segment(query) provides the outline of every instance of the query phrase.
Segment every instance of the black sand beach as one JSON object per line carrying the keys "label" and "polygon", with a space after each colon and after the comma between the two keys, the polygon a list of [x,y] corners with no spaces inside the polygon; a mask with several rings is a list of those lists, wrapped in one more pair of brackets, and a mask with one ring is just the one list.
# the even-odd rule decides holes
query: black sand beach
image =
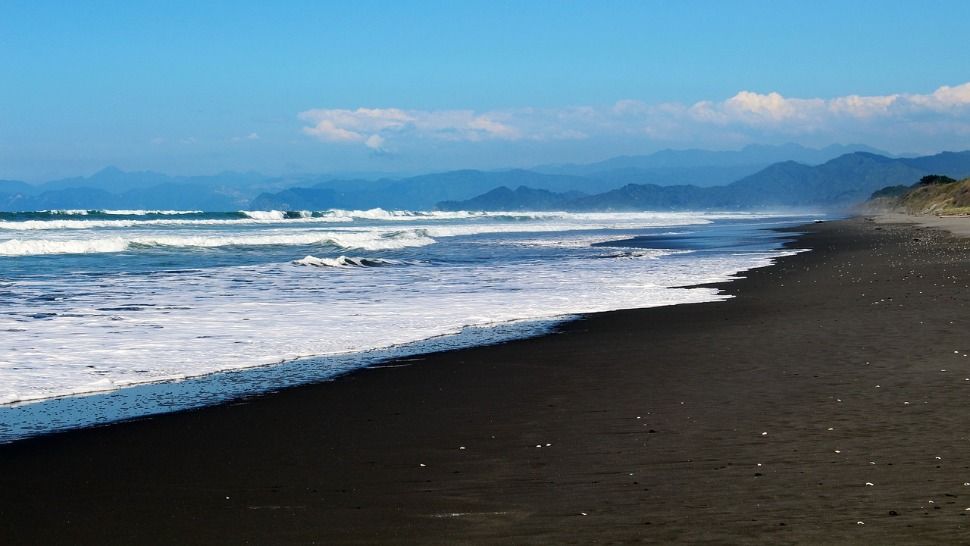
{"label": "black sand beach", "polygon": [[859,219],[808,226],[794,246],[813,249],[721,287],[736,296],[731,301],[599,314],[565,325],[558,334],[494,346],[443,353],[356,373],[329,383],[302,387],[222,406],[0,445],[0,544],[153,543],[540,543],[648,542],[731,543],[967,543],[970,536],[970,241],[916,226],[880,225]]}

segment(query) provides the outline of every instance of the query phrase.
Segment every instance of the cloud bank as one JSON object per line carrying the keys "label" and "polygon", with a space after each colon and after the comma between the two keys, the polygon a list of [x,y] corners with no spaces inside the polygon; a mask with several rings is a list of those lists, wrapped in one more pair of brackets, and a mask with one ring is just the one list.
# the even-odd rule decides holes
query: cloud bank
{"label": "cloud bank", "polygon": [[375,150],[383,149],[388,139],[409,138],[418,138],[449,141],[516,140],[523,136],[520,130],[501,121],[509,115],[501,113],[477,113],[471,110],[443,110],[439,111],[405,110],[394,108],[359,108],[355,110],[337,109],[315,109],[301,112],[298,118],[312,125],[303,128],[304,133],[323,141],[337,143],[358,143]]}
{"label": "cloud bank", "polygon": [[661,143],[711,144],[742,143],[777,139],[845,141],[849,138],[878,144],[922,138],[967,144],[965,140],[970,134],[970,86],[969,82],[955,86],[943,86],[928,94],[896,94],[873,96],[850,95],[832,98],[789,98],[776,92],[762,93],[742,91],[727,99],[692,103],[649,103],[627,99],[606,107],[585,106],[554,109],[523,108],[477,112],[473,110],[409,110],[396,108],[314,109],[299,113],[305,134],[324,142],[362,145],[373,150],[383,151],[404,142],[427,141],[469,142],[500,141],[554,141],[598,138],[639,139]]}

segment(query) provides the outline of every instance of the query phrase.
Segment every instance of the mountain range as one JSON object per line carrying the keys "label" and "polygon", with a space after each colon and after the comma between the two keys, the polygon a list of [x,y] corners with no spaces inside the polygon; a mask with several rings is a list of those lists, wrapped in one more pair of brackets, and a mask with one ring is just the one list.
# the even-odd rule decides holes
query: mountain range
{"label": "mountain range", "polygon": [[664,186],[652,184],[632,184],[597,194],[580,196],[531,191],[532,188],[499,188],[466,201],[439,202],[439,208],[446,210],[670,210],[705,209],[733,210],[779,208],[845,209],[866,200],[873,192],[888,185],[911,184],[928,174],[944,174],[959,178],[970,176],[970,151],[956,153],[946,152],[930,156],[911,158],[893,158],[866,152],[856,152],[843,155],[819,165],[808,165],[792,161],[779,162],[729,184],[710,187],[691,185]]}
{"label": "mountain range", "polygon": [[238,210],[247,206],[254,195],[260,192],[285,187],[286,181],[267,177],[258,173],[225,172],[206,176],[171,176],[150,171],[127,172],[113,167],[108,167],[87,177],[73,177],[37,184],[30,184],[20,181],[0,180],[0,211],[17,211],[67,209],[133,209],[208,210],[216,211]]}
{"label": "mountain range", "polygon": [[666,149],[648,155],[620,156],[588,164],[573,164],[545,165],[534,167],[530,170],[541,173],[586,176],[618,182],[622,184],[632,183],[666,185],[681,185],[714,186],[727,184],[757,172],[772,164],[784,161],[794,161],[808,165],[817,165],[848,153],[866,152],[887,156],[892,154],[861,144],[843,145],[834,144],[820,149],[810,148],[791,143],[777,146],[752,144],[735,151],[716,151],[697,149],[676,150]]}
{"label": "mountain range", "polygon": [[70,178],[37,184],[0,179],[0,211],[66,209],[180,209],[218,211],[247,209],[278,210],[366,209],[371,208],[425,210],[434,208],[576,210],[695,209],[744,209],[774,207],[812,207],[839,208],[863,201],[875,190],[890,184],[910,184],[927,174],[944,174],[956,177],[970,176],[970,152],[946,153],[922,157],[892,157],[858,144],[814,149],[795,145],[750,146],[738,151],[666,150],[643,156],[624,156],[585,165],[547,165],[533,168],[495,171],[461,170],[398,178],[341,178],[325,175],[268,176],[252,172],[244,173],[228,172],[203,176],[171,176],[150,171],[128,172],[110,167],[87,177]]}

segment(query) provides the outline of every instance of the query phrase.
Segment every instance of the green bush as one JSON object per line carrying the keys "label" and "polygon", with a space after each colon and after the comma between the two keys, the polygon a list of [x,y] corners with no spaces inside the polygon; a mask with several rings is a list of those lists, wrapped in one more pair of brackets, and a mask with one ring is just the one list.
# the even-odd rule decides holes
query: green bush
{"label": "green bush", "polygon": [[917,185],[922,186],[933,185],[946,184],[950,184],[958,181],[948,176],[942,175],[934,175],[926,175],[920,179]]}

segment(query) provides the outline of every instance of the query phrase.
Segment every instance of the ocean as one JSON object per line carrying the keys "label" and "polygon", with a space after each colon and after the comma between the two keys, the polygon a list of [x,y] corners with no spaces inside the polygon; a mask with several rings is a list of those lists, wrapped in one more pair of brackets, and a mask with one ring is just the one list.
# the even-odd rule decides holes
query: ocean
{"label": "ocean", "polygon": [[574,316],[585,313],[726,299],[712,288],[686,288],[692,285],[728,280],[794,250],[781,248],[786,237],[770,229],[803,223],[814,217],[785,214],[687,212],[589,213],[511,212],[501,213],[374,211],[281,212],[119,211],[66,210],[0,214],[0,443],[54,431],[203,406],[333,377],[392,358],[537,335]]}

